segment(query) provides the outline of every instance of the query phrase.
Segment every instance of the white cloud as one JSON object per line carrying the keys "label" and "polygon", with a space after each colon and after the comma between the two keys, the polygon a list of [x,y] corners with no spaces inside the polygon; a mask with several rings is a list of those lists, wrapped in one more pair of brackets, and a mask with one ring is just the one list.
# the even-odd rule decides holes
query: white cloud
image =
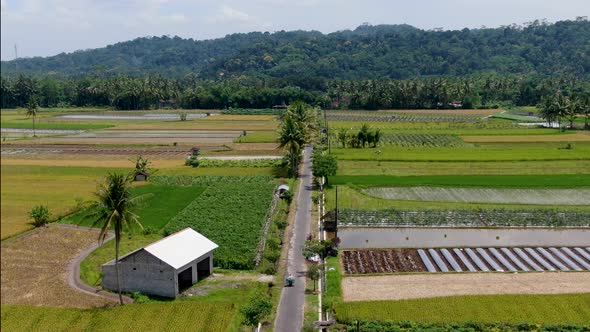
{"label": "white cloud", "polygon": [[223,23],[238,22],[245,23],[252,22],[256,20],[256,18],[242,11],[240,11],[227,5],[222,5],[220,10],[221,12],[220,14],[210,17],[207,21],[210,23]]}

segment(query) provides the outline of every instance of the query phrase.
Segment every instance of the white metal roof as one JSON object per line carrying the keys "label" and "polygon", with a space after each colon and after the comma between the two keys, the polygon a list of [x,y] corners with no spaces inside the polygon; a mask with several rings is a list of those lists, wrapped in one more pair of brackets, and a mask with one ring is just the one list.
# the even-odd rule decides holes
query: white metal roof
{"label": "white metal roof", "polygon": [[284,185],[281,185],[277,188],[280,190],[290,190],[289,186],[282,184]]}
{"label": "white metal roof", "polygon": [[201,234],[195,231],[191,228],[186,228],[182,230],[149,245],[143,249],[174,268],[177,269],[217,248],[219,246]]}

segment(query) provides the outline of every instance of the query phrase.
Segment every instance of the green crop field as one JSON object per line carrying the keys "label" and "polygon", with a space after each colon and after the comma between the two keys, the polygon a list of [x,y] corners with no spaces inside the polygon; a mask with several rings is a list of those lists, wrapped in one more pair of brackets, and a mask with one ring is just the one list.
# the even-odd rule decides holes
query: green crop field
{"label": "green crop field", "polygon": [[421,186],[419,187],[374,187],[362,190],[363,193],[370,196],[393,200],[412,201],[424,201],[474,203],[499,204],[564,205],[569,205],[590,206],[590,189],[550,189],[494,188],[466,188],[444,187]]}
{"label": "green crop field", "polygon": [[424,322],[450,322],[458,323],[467,321],[490,322],[502,322],[513,323],[526,322],[538,324],[590,324],[590,293],[584,294],[534,295],[503,295],[481,296],[464,296],[396,301],[382,301],[338,303],[334,307],[337,319],[341,322],[348,322],[358,320],[383,320],[400,321],[404,320]]}
{"label": "green crop field", "polygon": [[[191,227],[221,246],[215,252],[214,265],[225,268],[252,269],[256,252],[262,233],[262,225],[269,208],[275,185],[271,178],[263,176],[238,177],[202,176],[198,177],[182,176],[157,176],[152,178],[153,184],[134,188],[135,195],[146,194],[146,200],[143,208],[138,209],[137,213],[143,226],[151,231],[145,234],[135,227],[133,232],[127,232],[121,243],[121,256],[149,244],[159,239],[164,235],[173,233],[186,227]],[[111,241],[93,252],[81,264],[81,280],[92,285],[99,284],[101,279],[101,265],[113,259],[115,242]],[[80,222],[80,218],[76,216],[64,221],[71,223]]]}
{"label": "green crop field", "polygon": [[[178,213],[199,196],[206,188],[194,186],[178,186],[147,184],[132,189],[133,195],[140,198],[137,204],[133,211],[137,216],[144,230],[159,231]],[[74,215],[65,218],[60,222],[87,226],[92,226],[93,222],[91,211],[83,211]],[[132,231],[141,233],[141,229],[132,223]]]}
{"label": "green crop field", "polygon": [[[392,175],[396,176],[425,175],[500,175],[541,174],[553,175],[558,174],[573,174],[584,173],[589,174],[586,170],[590,170],[590,160],[568,160],[546,161],[493,161],[471,162],[440,162],[418,161],[411,162],[399,161],[365,161],[339,160],[337,178],[341,176],[356,175],[363,177],[368,175],[377,176],[385,176]],[[358,180],[349,179],[345,180],[354,182]],[[329,177],[331,181],[335,177]]]}
{"label": "green crop field", "polygon": [[573,149],[566,149],[564,143],[552,143],[483,143],[476,147],[449,147],[427,148],[405,148],[390,146],[384,146],[376,148],[350,148],[346,149],[338,148],[331,148],[332,154],[340,160],[385,161],[451,161],[460,162],[483,161],[542,161],[565,160],[590,160],[590,142],[576,142]]}
{"label": "green crop field", "polygon": [[[410,210],[423,210],[427,209],[432,210],[473,210],[482,209],[486,210],[500,207],[496,204],[474,203],[444,202],[403,201],[386,199],[369,196],[354,188],[346,186],[338,186],[338,205],[340,209],[345,208],[369,210],[395,209]],[[563,206],[555,205],[545,205],[501,204],[502,209],[519,210],[524,210],[533,208],[543,210],[548,210],[563,209]],[[329,188],[326,192],[326,203],[327,209],[333,209],[335,206],[335,188]],[[590,210],[589,206],[568,206],[567,209],[574,211],[586,211]]]}
{"label": "green crop field", "polygon": [[277,131],[256,131],[243,136],[238,137],[233,141],[236,143],[273,143],[277,142],[278,136]]}
{"label": "green crop field", "polygon": [[[556,129],[519,126],[509,121],[497,119],[490,119],[490,121],[473,123],[425,123],[417,122],[413,123],[403,122],[371,122],[370,127],[374,129],[379,129],[384,133],[420,133],[443,134],[466,135],[554,135],[565,134]],[[342,128],[346,128],[350,130],[358,130],[362,126],[363,122],[346,121],[329,121],[330,131],[333,133]]]}
{"label": "green crop field", "polygon": [[209,238],[220,246],[215,255],[215,265],[226,268],[251,269],[261,234],[262,226],[270,206],[275,184],[269,177],[206,177],[189,179],[163,177],[154,179],[164,183],[177,182],[178,184],[203,185],[209,186],[201,195],[173,218],[165,228],[165,232],[170,234],[186,227],[191,227]]}
{"label": "green crop field", "polygon": [[405,133],[401,134],[385,133],[380,140],[380,145],[387,145],[403,147],[459,147],[472,146],[469,144],[465,143],[462,139],[455,135],[443,134],[409,134]]}
{"label": "green crop field", "polygon": [[513,227],[544,226],[561,227],[565,226],[590,227],[590,211],[576,211],[539,209],[517,210],[496,209],[478,210],[415,210],[407,211],[398,209],[384,210],[363,210],[341,209],[339,213],[339,224],[350,226],[440,226],[483,227]]}

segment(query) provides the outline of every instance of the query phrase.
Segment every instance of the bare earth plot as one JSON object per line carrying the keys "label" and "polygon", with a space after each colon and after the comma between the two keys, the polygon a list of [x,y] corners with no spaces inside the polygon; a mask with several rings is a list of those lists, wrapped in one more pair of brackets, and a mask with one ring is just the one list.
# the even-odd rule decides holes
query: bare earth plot
{"label": "bare earth plot", "polygon": [[481,188],[454,188],[432,187],[393,187],[391,188],[371,188],[363,190],[363,193],[376,197],[395,200],[424,201],[447,202],[478,203],[515,204],[571,205],[590,205],[590,189],[503,189]]}
{"label": "bare earth plot", "polygon": [[86,308],[109,306],[117,303],[112,300],[76,291],[68,286],[68,267],[72,260],[97,241],[97,232],[79,229],[68,228],[57,225],[51,225],[46,228],[39,229],[14,239],[6,240],[1,243],[1,304],[18,304]]}
{"label": "bare earth plot", "polygon": [[401,275],[366,277],[347,277],[342,279],[343,301],[363,301],[394,300],[466,295],[524,294],[550,294],[573,293],[590,293],[590,272],[573,272],[561,273],[550,272],[546,273],[500,274],[469,274]]}

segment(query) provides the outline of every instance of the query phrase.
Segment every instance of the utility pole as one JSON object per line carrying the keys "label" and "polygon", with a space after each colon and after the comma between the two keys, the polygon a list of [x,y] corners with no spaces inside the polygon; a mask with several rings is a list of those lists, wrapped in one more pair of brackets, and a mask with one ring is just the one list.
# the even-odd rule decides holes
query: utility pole
{"label": "utility pole", "polygon": [[338,219],[338,210],[339,212],[338,205],[338,186],[335,186],[335,220],[336,226],[335,237],[339,236],[338,235],[337,233]]}
{"label": "utility pole", "polygon": [[326,133],[328,144],[329,155],[330,153],[331,155],[331,146],[329,130],[328,122],[327,117],[327,109],[324,109],[324,117],[326,129]]}
{"label": "utility pole", "polygon": [[18,58],[17,46],[16,42],[14,46],[15,58],[15,67],[17,73],[18,71],[18,62],[16,61]]}

